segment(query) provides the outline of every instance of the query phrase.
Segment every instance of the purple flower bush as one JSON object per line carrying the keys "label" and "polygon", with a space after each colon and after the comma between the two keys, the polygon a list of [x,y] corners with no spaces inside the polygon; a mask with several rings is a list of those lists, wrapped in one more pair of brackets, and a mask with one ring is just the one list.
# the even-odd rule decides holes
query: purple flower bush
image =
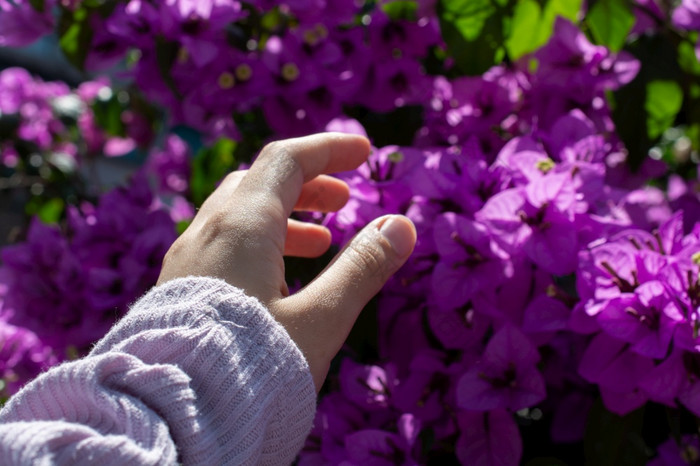
{"label": "purple flower bush", "polygon": [[[62,82],[46,82],[32,76],[23,68],[8,68],[0,72],[0,115],[12,130],[9,135],[4,135],[0,150],[0,165],[13,169],[23,169],[25,165],[32,164],[36,166],[42,162],[30,161],[28,155],[38,155],[46,159],[48,166],[70,172],[75,171],[85,159],[99,155],[116,156],[122,155],[132,150],[135,144],[133,139],[110,136],[97,125],[91,106],[102,96],[112,94],[107,80],[87,81],[74,90]],[[79,131],[79,139],[71,134],[72,129]]]}
{"label": "purple flower bush", "polygon": [[[324,130],[364,134],[377,144],[365,165],[338,176],[349,184],[352,198],[339,213],[305,216],[329,228],[338,247],[379,214],[400,213],[412,218],[419,233],[414,255],[381,292],[369,313],[370,326],[360,324],[335,364],[319,402],[316,423],[299,458],[299,465],[483,464],[508,465],[552,459],[595,464],[695,464],[700,456],[697,422],[700,417],[700,175],[697,164],[700,141],[698,35],[700,10],[696,0],[685,0],[672,7],[654,0],[579,2],[458,2],[454,1],[374,2],[309,0],[269,1],[119,1],[108,9],[81,2],[0,1],[0,45],[25,45],[62,24],[74,24],[80,47],[61,29],[63,50],[74,63],[94,73],[112,73],[136,87],[141,99],[164,108],[167,125],[154,139],[154,125],[138,105],[117,108],[117,128],[105,128],[104,101],[111,102],[109,82],[100,76],[74,90],[63,84],[44,82],[17,68],[0,72],[0,113],[13,116],[12,132],[0,140],[0,162],[6,170],[20,170],[37,153],[51,164],[57,154],[68,154],[78,173],[86,160],[147,148],[148,156],[126,186],[67,202],[64,212],[50,222],[31,220],[21,241],[2,248],[0,272],[0,368],[7,395],[47,367],[85,352],[157,278],[163,253],[226,171],[246,164],[265,141]],[[304,271],[290,266],[290,282],[303,286]],[[60,111],[71,100],[78,103],[70,123]]]}

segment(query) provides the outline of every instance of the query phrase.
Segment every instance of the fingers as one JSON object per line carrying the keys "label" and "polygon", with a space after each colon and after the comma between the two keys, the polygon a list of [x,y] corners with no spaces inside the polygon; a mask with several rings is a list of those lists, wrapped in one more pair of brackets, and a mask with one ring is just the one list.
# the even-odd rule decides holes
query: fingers
{"label": "fingers", "polygon": [[325,175],[319,175],[319,176],[305,183],[302,188],[299,198],[293,210],[300,211],[335,212],[342,208],[347,202],[350,196],[348,185],[343,181],[339,179]]}
{"label": "fingers", "polygon": [[322,174],[340,172],[354,169],[367,159],[370,149],[369,141],[361,136],[338,133],[323,133],[320,134],[273,143],[265,147],[238,187],[241,196],[251,196],[262,195],[267,203],[276,204],[285,218],[291,213],[299,198],[303,184]]}
{"label": "fingers", "polygon": [[[334,212],[342,208],[347,202],[349,198],[349,187],[345,182],[337,178],[325,175],[320,175],[303,184],[299,197],[294,207],[294,211],[301,211]],[[239,170],[229,174],[221,184],[216,193],[216,198],[220,202],[233,196],[236,190],[249,170]]]}
{"label": "fingers", "polygon": [[298,221],[291,218],[288,222],[287,235],[284,247],[284,256],[290,256],[312,258],[320,256],[327,251],[331,243],[331,233],[327,228],[322,226]]}
{"label": "fingers", "polygon": [[[416,239],[415,227],[406,217],[394,215],[380,218],[366,226],[338,255],[334,260],[314,281],[301,291],[276,303],[276,317],[288,330],[312,364],[322,366],[328,363],[341,347],[360,312],[366,304],[381,288],[388,279],[406,260],[412,252]],[[319,389],[322,379],[316,381]]]}

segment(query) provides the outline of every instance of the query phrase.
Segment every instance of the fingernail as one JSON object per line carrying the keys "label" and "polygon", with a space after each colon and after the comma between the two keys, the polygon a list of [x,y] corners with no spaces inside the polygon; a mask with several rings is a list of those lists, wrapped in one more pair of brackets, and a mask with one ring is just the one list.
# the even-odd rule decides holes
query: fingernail
{"label": "fingernail", "polygon": [[408,256],[414,248],[416,237],[415,227],[411,221],[405,217],[396,215],[390,217],[384,221],[380,228],[380,232],[389,242],[396,253],[401,257]]}

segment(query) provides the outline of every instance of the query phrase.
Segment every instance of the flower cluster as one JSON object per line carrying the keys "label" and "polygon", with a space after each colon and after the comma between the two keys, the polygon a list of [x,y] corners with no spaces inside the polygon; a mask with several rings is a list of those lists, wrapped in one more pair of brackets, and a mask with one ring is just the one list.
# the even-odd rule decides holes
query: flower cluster
{"label": "flower cluster", "polygon": [[[363,16],[360,4],[352,0],[329,2],[323,0],[281,3],[264,1],[239,2],[234,0],[192,2],[179,0],[157,3],[132,0],[118,5],[110,15],[103,17],[96,13],[89,18],[95,32],[85,64],[90,69],[102,69],[122,60],[127,53],[137,51],[138,60],[128,72],[147,97],[171,110],[175,122],[187,124],[214,138],[221,136],[237,138],[239,134],[232,114],[245,112],[261,106],[269,125],[282,136],[318,131],[341,112],[344,105],[362,105],[374,111],[384,112],[405,105],[422,103],[430,82],[419,61],[440,41],[435,16],[421,16],[415,20],[393,20],[379,8]],[[23,41],[27,33],[0,28],[0,40],[10,43]],[[22,6],[11,10],[18,18],[25,14],[29,2],[18,2]]]}
{"label": "flower cluster", "polygon": [[[113,94],[106,80],[88,81],[73,90],[63,82],[45,82],[21,68],[9,68],[0,72],[0,120],[3,132],[0,144],[0,166],[15,170],[24,170],[28,167],[54,169],[73,173],[85,158],[103,154],[109,156],[123,155],[135,148],[135,142],[130,138],[124,138],[107,135],[97,124],[91,106],[99,99],[109,99]],[[80,138],[76,139],[72,130],[77,130]],[[44,171],[42,175],[46,178],[49,174]]]}
{"label": "flower cluster", "polygon": [[145,174],[138,173],[127,188],[119,188],[104,194],[96,205],[85,202],[78,207],[69,207],[67,225],[64,232],[54,225],[46,225],[35,219],[31,224],[25,241],[2,249],[0,276],[3,352],[7,352],[7,359],[3,358],[3,379],[18,382],[8,388],[12,391],[35,375],[43,364],[49,364],[85,353],[91,344],[101,337],[126,310],[128,305],[156,283],[163,257],[176,236],[174,225],[168,213],[158,207]]}
{"label": "flower cluster", "polygon": [[[419,132],[419,147],[386,147],[375,149],[366,166],[340,176],[350,184],[352,196],[346,208],[323,219],[341,244],[372,218],[388,213],[402,213],[410,217],[418,229],[418,243],[411,259],[383,291],[378,306],[380,356],[385,365],[360,365],[346,358],[338,375],[339,389],[320,404],[316,427],[302,456],[302,464],[357,462],[371,459],[378,464],[421,464],[437,449],[425,444],[454,444],[457,457],[464,463],[516,464],[523,450],[517,424],[547,417],[553,441],[570,442],[582,439],[587,412],[594,400],[590,383],[598,385],[606,409],[622,415],[651,400],[677,407],[676,399],[698,415],[696,398],[700,255],[699,227],[700,197],[682,181],[688,219],[685,231],[682,214],[671,209],[674,195],[656,197],[620,165],[622,146],[609,131],[614,130],[603,94],[634,79],[639,63],[624,53],[617,55],[593,45],[569,22],[558,19],[552,40],[536,53],[540,64],[535,72],[498,66],[481,77],[437,80],[425,126]],[[354,122],[336,121],[330,127],[360,133],[364,130]],[[651,159],[642,170],[650,174],[659,168]]]}
{"label": "flower cluster", "polygon": [[577,276],[577,289],[581,300],[572,313],[572,330],[584,333],[596,333],[582,357],[580,373],[587,380],[599,385],[604,402],[610,411],[624,415],[650,400],[676,407],[676,399],[692,412],[700,416],[700,404],[696,395],[698,388],[698,352],[700,319],[700,223],[686,236],[683,232],[682,212],[678,212],[652,232],[636,229],[628,229],[616,234],[607,241],[590,243],[580,254]]}
{"label": "flower cluster", "polygon": [[[127,187],[108,192],[98,200],[69,207],[63,228],[33,221],[23,242],[2,249],[0,272],[0,372],[9,394],[43,368],[80,353],[101,336],[135,298],[155,282],[163,255],[175,236],[175,224],[194,216],[188,198],[202,198],[233,159],[261,143],[268,128],[276,138],[327,130],[378,136],[372,120],[414,112],[421,123],[410,144],[376,147],[365,165],[339,176],[349,184],[352,198],[338,213],[308,217],[327,226],[339,246],[375,217],[393,212],[409,216],[419,232],[414,255],[377,297],[377,346],[366,354],[350,346],[332,369],[327,393],[320,401],[315,425],[298,464],[445,464],[517,464],[527,453],[521,434],[535,424],[551,444],[581,442],[589,413],[599,397],[606,410],[622,416],[651,403],[700,417],[700,177],[689,161],[672,175],[659,142],[655,159],[636,155],[615,115],[629,88],[640,90],[642,119],[640,139],[665,141],[670,125],[688,125],[688,135],[700,135],[700,122],[685,114],[673,121],[686,101],[697,102],[696,84],[645,62],[657,54],[666,31],[683,44],[684,78],[700,75],[692,51],[700,21],[698,0],[682,0],[675,8],[658,1],[586,2],[585,12],[551,20],[552,35],[531,53],[515,54],[504,45],[509,60],[474,76],[463,76],[447,30],[442,38],[437,24],[463,21],[463,46],[492,46],[494,18],[512,33],[525,14],[528,32],[537,16],[544,25],[550,12],[574,2],[518,2],[507,22],[477,9],[459,20],[435,13],[435,1],[399,2],[340,0],[216,0],[116,1],[107,9],[74,0],[0,0],[0,45],[22,45],[52,31],[57,20],[80,23],[85,67],[94,71],[118,68],[120,78],[130,78],[147,99],[168,109],[168,123],[195,128],[207,142],[222,136],[241,139],[241,152],[217,159],[217,150],[206,151],[192,168],[190,147],[179,136],[166,135]],[[97,105],[112,92],[102,77],[72,90],[61,83],[44,83],[17,68],[0,72],[0,123],[10,122],[10,134],[0,136],[0,169],[21,169],[36,154],[51,164],[79,166],[83,155],[114,154],[150,144],[153,125],[130,111],[121,115],[122,139],[100,129]],[[658,447],[655,466],[697,462],[700,440],[686,428]],[[628,52],[613,31],[627,24]],[[487,41],[470,42],[481,27]],[[621,21],[600,21],[601,10]],[[691,159],[692,143],[685,141],[685,159]],[[69,128],[79,130],[79,140],[71,140]]]}

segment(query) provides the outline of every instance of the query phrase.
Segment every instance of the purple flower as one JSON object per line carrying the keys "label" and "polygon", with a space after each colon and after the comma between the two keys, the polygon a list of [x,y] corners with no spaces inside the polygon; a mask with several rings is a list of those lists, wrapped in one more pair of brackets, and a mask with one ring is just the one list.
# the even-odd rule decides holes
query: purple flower
{"label": "purple flower", "polygon": [[371,16],[371,20],[369,24],[369,39],[375,60],[382,61],[403,56],[422,58],[426,56],[429,47],[437,44],[440,39],[437,18],[422,18],[416,22],[391,20],[381,9],[377,9]]}
{"label": "purple flower", "polygon": [[491,198],[475,216],[479,220],[499,234],[505,249],[510,252],[521,248],[533,262],[548,272],[558,275],[564,275],[572,272],[575,268],[578,249],[578,240],[572,233],[575,229],[573,221],[573,209],[575,202],[575,193],[568,173],[553,174],[534,180],[525,187],[503,191]]}
{"label": "purple flower", "polygon": [[485,226],[453,213],[447,213],[440,216],[435,220],[434,233],[435,242],[440,259],[437,263],[432,275],[432,294],[434,302],[442,309],[452,309],[462,307],[478,293],[491,293],[507,278],[513,274],[512,266],[509,262],[509,256],[492,241],[490,233]]}
{"label": "purple flower", "polygon": [[370,68],[363,92],[356,94],[355,99],[358,103],[378,112],[387,112],[399,107],[424,101],[428,94],[430,79],[416,60],[409,58],[395,58],[390,60],[377,62]]}
{"label": "purple flower", "polygon": [[367,162],[354,171],[341,174],[340,178],[346,181],[350,185],[352,196],[346,206],[335,214],[327,215],[325,222],[334,236],[334,240],[339,242],[350,239],[362,226],[375,218],[386,213],[403,213],[408,209],[412,196],[412,183],[421,179],[423,163],[426,155],[418,149],[388,146],[373,151]]}
{"label": "purple flower", "polygon": [[19,327],[0,320],[0,376],[5,384],[3,391],[9,395],[16,393],[23,385],[34,378],[42,371],[57,363],[57,359],[54,355],[51,348],[43,343],[36,334],[25,328]]}
{"label": "purple flower", "polygon": [[646,375],[641,380],[639,386],[643,391],[651,400],[671,406],[676,406],[676,399],[682,391],[688,388],[688,381],[689,377],[684,364],[684,357],[681,351],[676,351],[655,367]]}
{"label": "purple flower", "polygon": [[442,360],[442,354],[436,351],[425,350],[415,356],[409,368],[409,372],[394,389],[391,399],[392,405],[404,413],[409,413],[424,423],[439,422],[444,415],[443,398],[451,383],[447,368]]}
{"label": "purple flower", "polygon": [[105,26],[108,31],[115,36],[119,36],[125,41],[139,47],[150,47],[153,35],[160,32],[161,27],[158,9],[150,3],[142,0],[130,0],[127,4],[122,3],[117,5],[114,12],[110,16],[106,22]]}
{"label": "purple flower", "polygon": [[619,415],[623,415],[636,409],[647,401],[647,397],[640,388],[640,384],[643,379],[654,367],[653,360],[629,350],[624,342],[601,332],[591,341],[582,358],[579,368],[579,373],[587,380],[600,386],[603,401],[607,409]]}
{"label": "purple flower", "polygon": [[[672,16],[673,25],[688,30],[700,30],[700,2],[697,0],[682,0],[681,4],[673,11]],[[696,55],[700,61],[700,40],[696,46]]]}
{"label": "purple flower", "polygon": [[665,357],[677,325],[684,321],[682,314],[660,281],[649,281],[636,288],[633,295],[626,294],[608,301],[597,315],[597,320],[603,331],[614,337],[631,344],[631,350],[648,357],[658,359]]}
{"label": "purple flower", "polygon": [[56,349],[58,355],[62,355],[66,347],[72,345],[83,347],[103,335],[111,322],[105,322],[102,315],[84,312],[88,308],[84,294],[86,278],[81,262],[71,249],[69,244],[56,228],[50,227],[34,219],[29,230],[26,242],[6,247],[2,251],[2,260],[10,278],[4,305],[13,311],[10,323],[30,329],[38,335],[41,340]]}
{"label": "purple flower", "polygon": [[523,446],[519,430],[511,414],[504,410],[494,410],[489,412],[460,412],[458,419],[461,432],[456,445],[456,455],[462,464],[485,464],[503,466],[518,464],[521,458]]}
{"label": "purple flower", "polygon": [[378,366],[367,366],[358,364],[349,359],[345,359],[342,364],[339,376],[342,392],[346,398],[365,410],[382,409],[388,406],[390,396],[397,381],[392,368],[388,366],[386,370]]}
{"label": "purple flower", "polygon": [[616,88],[631,81],[636,75],[639,69],[639,62],[629,55],[623,52],[615,56],[604,47],[591,44],[580,30],[568,20],[558,17],[555,22],[553,35],[547,45],[538,50],[535,55],[539,61],[536,77],[537,85],[565,95],[569,98],[581,103],[592,100],[599,91]]}
{"label": "purple flower", "polygon": [[431,330],[434,335],[446,349],[467,349],[476,347],[480,349],[482,341],[490,327],[491,321],[484,313],[478,312],[470,305],[462,307],[456,307],[446,311],[432,310],[428,313],[428,321]]}
{"label": "purple flower", "polygon": [[332,92],[339,98],[343,100],[352,100],[353,96],[360,90],[364,83],[371,64],[372,51],[365,42],[363,31],[358,28],[333,30],[329,32],[329,40],[336,45],[339,54],[333,54],[332,59],[326,59],[323,64],[324,80]]}
{"label": "purple flower", "polygon": [[472,135],[482,139],[486,138],[494,148],[500,147],[500,143],[488,136],[494,128],[499,128],[505,119],[514,109],[517,102],[521,97],[521,90],[517,77],[497,66],[484,76],[478,77],[460,77],[450,81],[441,76],[433,80],[433,89],[430,104],[426,109],[426,125],[438,145],[465,143]]}
{"label": "purple flower", "polygon": [[240,19],[245,16],[240,3],[234,0],[167,0],[160,11],[162,15],[162,27],[165,37],[182,43],[196,67],[200,68],[214,60],[217,56],[218,49],[216,41],[223,29],[231,22]]}
{"label": "purple flower", "polygon": [[303,44],[297,36],[289,33],[281,37],[273,36],[267,40],[261,59],[275,80],[276,88],[276,93],[287,94],[297,94],[309,91],[321,84],[321,79],[316,70],[316,66],[312,59],[303,49]]}
{"label": "purple flower", "polygon": [[700,440],[697,435],[687,434],[680,439],[680,443],[675,439],[671,438],[662,444],[657,448],[657,456],[646,464],[649,466],[686,466],[696,464],[700,458]]}
{"label": "purple flower", "polygon": [[514,326],[506,325],[493,335],[488,344],[480,361],[459,379],[457,387],[457,403],[460,408],[477,411],[489,411],[502,408],[514,411],[535,405],[545,398],[545,382],[536,366],[539,356],[537,350],[523,333]]}
{"label": "purple flower", "polygon": [[639,35],[655,33],[666,20],[666,15],[660,6],[658,0],[635,0],[633,3],[633,8],[636,20],[633,29],[630,31],[630,35]]}
{"label": "purple flower", "polygon": [[181,194],[186,192],[189,186],[190,170],[190,155],[188,146],[182,139],[175,135],[170,135],[166,138],[163,150],[155,150],[150,153],[146,166],[148,171],[156,175],[159,190],[164,193],[170,193]]}
{"label": "purple flower", "polygon": [[420,422],[409,414],[404,414],[397,421],[397,433],[374,429],[365,429],[352,433],[345,438],[349,464],[362,464],[370,466],[391,466],[395,465],[412,466],[420,464],[412,457],[412,451],[420,431]]}
{"label": "purple flower", "polygon": [[37,11],[29,0],[0,0],[0,46],[7,47],[15,47],[27,45],[33,42],[39,38],[52,32],[54,24],[54,20],[52,12],[55,3],[51,0],[44,2],[42,11]]}
{"label": "purple flower", "polygon": [[684,227],[684,232],[690,232],[696,224],[700,223],[700,171],[696,177],[687,181],[676,175],[671,175],[669,179],[668,188],[668,197],[670,206],[674,212],[683,211]]}
{"label": "purple flower", "polygon": [[329,86],[322,86],[301,94],[281,95],[267,98],[263,103],[263,110],[267,121],[273,130],[281,136],[299,136],[321,131],[331,120],[342,113],[341,103],[335,96]]}
{"label": "purple flower", "polygon": [[[234,111],[243,112],[260,102],[261,98],[274,91],[274,82],[271,74],[267,67],[256,56],[227,48],[222,48],[217,54],[217,59],[203,69],[202,76],[197,77],[196,81],[189,83],[186,87],[192,87],[192,99],[208,111],[220,115],[227,115]],[[183,76],[186,80],[193,77],[185,72]]]}

